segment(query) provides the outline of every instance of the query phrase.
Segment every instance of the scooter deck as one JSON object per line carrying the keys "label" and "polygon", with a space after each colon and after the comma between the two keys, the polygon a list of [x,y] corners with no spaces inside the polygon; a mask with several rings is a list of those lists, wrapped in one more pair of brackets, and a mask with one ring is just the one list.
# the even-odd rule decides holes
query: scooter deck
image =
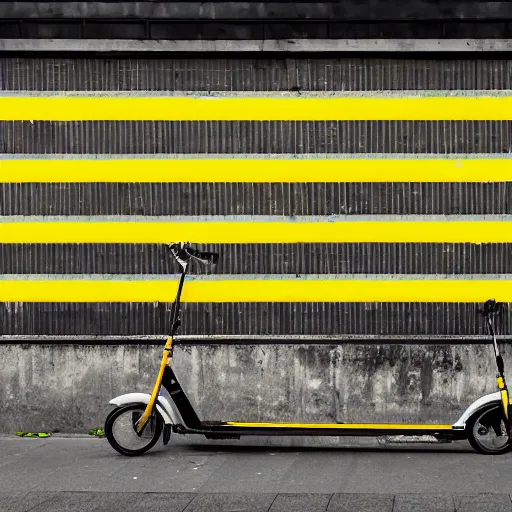
{"label": "scooter deck", "polygon": [[333,424],[325,423],[284,423],[262,422],[225,422],[224,424],[228,426],[241,427],[254,427],[277,428],[302,428],[315,429],[319,428],[338,429],[396,429],[429,430],[452,430],[452,425],[446,424],[375,424],[353,423],[337,423]]}
{"label": "scooter deck", "polygon": [[199,431],[222,434],[253,435],[288,435],[339,436],[362,435],[374,436],[379,435],[433,435],[438,434],[453,437],[460,435],[451,424],[395,424],[385,423],[379,424],[347,423],[284,423],[262,422],[201,422]]}

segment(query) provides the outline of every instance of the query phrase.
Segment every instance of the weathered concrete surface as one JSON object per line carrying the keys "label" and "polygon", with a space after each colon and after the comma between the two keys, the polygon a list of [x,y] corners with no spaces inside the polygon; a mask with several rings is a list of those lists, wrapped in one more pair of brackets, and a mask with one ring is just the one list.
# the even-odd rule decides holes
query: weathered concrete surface
{"label": "weathered concrete surface", "polygon": [[[203,419],[216,420],[344,421],[411,422],[453,422],[472,401],[482,395],[495,390],[493,353],[491,345],[428,346],[406,345],[260,345],[176,346],[175,369],[191,400]],[[161,352],[161,346],[123,345],[13,345],[0,345],[0,431],[10,433],[20,430],[56,431],[80,434],[102,425],[109,408],[108,402],[112,397],[131,391],[149,392],[156,376]],[[512,364],[510,347],[505,346],[505,364]]]}
{"label": "weathered concrete surface", "polygon": [[290,53],[313,52],[413,52],[511,52],[512,44],[511,39],[478,39],[474,38],[446,39],[345,39],[323,39],[249,40],[158,40],[112,39],[108,40],[96,39],[6,39],[0,39],[0,51],[21,52],[174,52],[202,53],[207,52],[251,52],[255,53],[266,52],[286,52]]}
{"label": "weathered concrete surface", "polygon": [[260,1],[231,2],[227,1],[195,2],[148,1],[112,2],[79,1],[75,2],[32,2],[24,0],[20,2],[0,2],[0,17],[7,19],[26,18],[71,19],[75,18],[126,19],[215,19],[219,20],[232,19],[318,19],[322,20],[331,19],[352,21],[385,20],[463,20],[510,19],[512,11],[511,2],[481,0],[474,2],[463,0],[445,0],[442,7],[430,0],[401,0],[393,2],[374,1],[370,4],[356,0],[320,1],[316,2]]}

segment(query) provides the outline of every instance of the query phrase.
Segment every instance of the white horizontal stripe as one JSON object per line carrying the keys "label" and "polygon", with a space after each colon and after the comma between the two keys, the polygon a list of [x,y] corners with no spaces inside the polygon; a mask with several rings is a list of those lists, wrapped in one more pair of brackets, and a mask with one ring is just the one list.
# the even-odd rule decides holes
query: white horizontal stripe
{"label": "white horizontal stripe", "polygon": [[388,215],[377,214],[373,215],[290,216],[244,215],[215,215],[195,216],[191,215],[173,216],[117,216],[113,215],[85,216],[0,216],[0,223],[39,222],[133,222],[196,222],[200,223],[211,222],[251,222],[255,223],[262,222],[287,222],[291,224],[316,222],[320,223],[349,222],[434,222],[453,222],[470,221],[481,222],[485,221],[504,222],[512,222],[512,214],[496,215],[436,215],[422,214],[400,215]]}
{"label": "white horizontal stripe", "polygon": [[80,160],[99,160],[103,161],[116,160],[146,160],[151,161],[172,160],[238,160],[242,159],[253,160],[337,160],[412,160],[477,160],[486,159],[490,160],[501,159],[512,159],[512,153],[491,153],[451,154],[377,153],[328,153],[282,154],[228,153],[170,154],[75,154],[0,154],[0,160],[67,160],[71,161]]}
{"label": "white horizontal stripe", "polygon": [[[474,280],[497,281],[512,281],[512,274],[299,274],[206,274],[197,275],[192,273],[186,276],[188,281],[225,281],[229,280],[242,281],[262,280],[275,281],[323,281],[327,280],[342,281],[356,280],[361,281],[441,281],[445,280],[468,281]],[[127,281],[174,281],[179,279],[180,274],[174,274],[0,274],[0,282],[5,281]]]}
{"label": "white horizontal stripe", "polygon": [[24,91],[0,90],[0,97],[25,98],[29,97],[44,98],[71,98],[75,97],[84,98],[200,98],[208,99],[251,98],[325,99],[336,98],[359,98],[374,99],[389,98],[394,99],[408,97],[416,98],[435,97],[453,98],[494,97],[508,97],[512,95],[512,90],[397,90],[375,91],[302,91],[298,92],[280,91],[107,91]]}

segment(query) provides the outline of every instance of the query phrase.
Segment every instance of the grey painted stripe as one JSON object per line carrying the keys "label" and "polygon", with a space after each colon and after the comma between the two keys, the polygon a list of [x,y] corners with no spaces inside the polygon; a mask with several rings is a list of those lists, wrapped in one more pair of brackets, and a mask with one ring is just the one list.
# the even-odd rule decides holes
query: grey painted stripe
{"label": "grey painted stripe", "polygon": [[[90,161],[133,160],[161,161],[192,160],[256,160],[260,161],[273,160],[356,160],[360,159],[369,160],[439,160],[451,160],[455,161],[474,160],[512,159],[512,153],[508,153],[434,154],[403,154],[375,153],[323,154],[316,153],[292,154],[273,153],[265,154],[246,153],[232,154],[207,154],[203,153],[191,154],[160,154],[156,155],[140,154],[79,154],[29,154],[12,154],[0,153],[0,161],[20,160],[25,161],[65,160],[70,162],[86,160]],[[483,175],[482,182],[487,181]]]}
{"label": "grey painted stripe", "polygon": [[66,39],[0,39],[0,51],[19,52],[130,52],[156,52],[189,53],[248,52],[252,53],[273,52],[299,53],[304,52],[322,53],[329,52],[408,52],[460,52],[464,53],[485,52],[508,52],[512,50],[512,39],[297,39],[275,40],[140,40]]}
{"label": "grey painted stripe", "polygon": [[[192,345],[197,343],[218,344],[250,344],[254,343],[277,344],[336,344],[341,343],[374,344],[386,343],[402,344],[421,343],[444,344],[489,344],[489,337],[482,335],[463,336],[459,335],[361,335],[344,335],[340,336],[334,335],[175,335],[174,340],[175,344],[184,345]],[[0,335],[0,344],[11,343],[33,343],[42,344],[52,342],[63,343],[82,343],[91,342],[98,344],[116,342],[123,345],[123,342],[161,345],[167,340],[167,335],[144,335],[138,336],[102,335]],[[501,342],[507,342],[512,341],[512,335],[498,335],[497,339]]]}
{"label": "grey painted stripe", "polygon": [[179,183],[0,183],[0,216],[46,216],[50,215],[93,216],[180,216],[189,215],[199,217],[207,216],[268,215],[275,216],[342,215],[464,215],[512,215],[512,182],[470,183],[280,183]]}
{"label": "grey painted stripe", "polygon": [[151,222],[257,222],[269,222],[306,223],[317,222],[321,223],[330,222],[438,222],[452,222],[469,221],[482,222],[486,221],[499,222],[512,222],[512,215],[503,214],[465,215],[425,215],[421,214],[395,215],[303,215],[299,216],[259,215],[221,215],[199,216],[190,215],[162,216],[118,215],[84,216],[0,216],[0,223],[37,222]]}
{"label": "grey painted stripe", "polygon": [[[391,282],[400,281],[444,281],[448,280],[461,281],[483,280],[490,281],[512,281],[512,274],[453,274],[445,275],[437,274],[433,275],[417,274],[381,274],[309,274],[303,275],[279,274],[226,274],[222,275],[208,274],[190,274],[186,276],[186,281],[196,281],[223,282],[228,280],[247,281],[261,280],[298,281],[350,281],[354,280],[365,281],[387,281]],[[0,274],[0,282],[5,281],[86,281],[175,281],[179,280],[180,274],[161,275],[133,274],[12,274]]]}
{"label": "grey painted stripe", "polygon": [[26,121],[0,121],[0,153],[9,154],[152,154],[287,154],[391,154],[456,154],[467,153],[510,154],[512,150],[512,123],[508,121],[252,121],[87,121],[78,122]]}
{"label": "grey painted stripe", "polygon": [[[198,246],[203,250],[219,252],[219,263],[215,267],[195,265],[194,274],[329,274],[446,274],[512,274],[512,244],[390,243],[312,243],[308,244],[203,244]],[[179,268],[164,244],[0,244],[0,274],[127,274],[166,275],[179,273]]]}
{"label": "grey painted stripe", "polygon": [[[56,341],[63,342],[68,341],[72,342],[81,341],[103,341],[107,342],[118,341],[153,341],[162,342],[166,340],[168,336],[162,335],[103,335],[105,336],[99,335],[0,335],[0,343],[11,342],[24,342],[34,340],[41,343],[49,341]],[[173,339],[178,340],[178,335]]]}
{"label": "grey painted stripe", "polygon": [[0,90],[0,97],[15,98],[29,98],[33,97],[54,98],[126,98],[130,99],[137,98],[173,98],[232,99],[262,98],[307,99],[365,98],[370,99],[394,99],[408,97],[412,98],[437,97],[449,98],[496,97],[508,97],[512,96],[512,90],[505,89],[493,91],[485,90],[408,90],[373,91],[302,91],[298,92],[282,91],[142,91],[17,91],[6,91]]}
{"label": "grey painted stripe", "polygon": [[[269,303],[184,303],[180,335],[332,335],[336,336],[355,335],[369,336],[396,335],[409,336],[454,335],[463,336],[486,335],[486,329],[480,312],[482,305],[471,303]],[[163,336],[170,331],[170,304],[166,303],[0,303],[0,335],[156,335]],[[498,333],[512,334],[512,313],[510,309],[499,318]]]}
{"label": "grey painted stripe", "polygon": [[[278,335],[274,336],[264,335],[176,335],[175,340],[182,343],[198,341],[220,341],[236,343],[238,341],[250,342],[251,341],[274,341],[285,342],[289,340],[293,342],[318,341],[329,342],[343,341],[358,342],[363,342],[372,341],[377,343],[382,340],[388,342],[407,342],[412,340],[438,342],[442,343],[471,341],[476,342],[484,342],[489,343],[489,336],[479,335],[470,336],[452,335],[433,335],[429,336],[417,335],[410,336],[404,335],[345,335],[341,336],[333,335]],[[512,335],[497,335],[497,339],[501,341],[512,340]]]}

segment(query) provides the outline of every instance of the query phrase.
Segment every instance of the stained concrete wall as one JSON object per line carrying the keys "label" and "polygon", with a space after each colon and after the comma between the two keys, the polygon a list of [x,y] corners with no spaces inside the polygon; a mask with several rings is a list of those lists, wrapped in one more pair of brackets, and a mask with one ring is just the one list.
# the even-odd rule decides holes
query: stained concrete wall
{"label": "stained concrete wall", "polygon": [[257,40],[307,38],[335,39],[340,38],[358,39],[363,38],[510,38],[512,30],[510,22],[512,7],[510,2],[453,0],[445,0],[441,3],[430,0],[402,0],[393,2],[378,0],[294,1],[254,0],[238,2],[213,0],[208,2],[177,1],[59,2],[0,2],[0,38],[80,39],[195,40]]}
{"label": "stained concrete wall", "polygon": [[[246,420],[384,422],[453,422],[472,401],[482,395],[495,390],[493,353],[490,345],[427,346],[411,345],[280,345],[176,346],[175,369],[191,400],[203,420]],[[102,424],[109,409],[108,401],[112,396],[133,391],[149,392],[157,372],[161,346],[123,345],[98,346],[84,345],[0,345],[0,432],[31,430],[83,433]],[[505,364],[512,363],[510,346],[505,346]]]}

